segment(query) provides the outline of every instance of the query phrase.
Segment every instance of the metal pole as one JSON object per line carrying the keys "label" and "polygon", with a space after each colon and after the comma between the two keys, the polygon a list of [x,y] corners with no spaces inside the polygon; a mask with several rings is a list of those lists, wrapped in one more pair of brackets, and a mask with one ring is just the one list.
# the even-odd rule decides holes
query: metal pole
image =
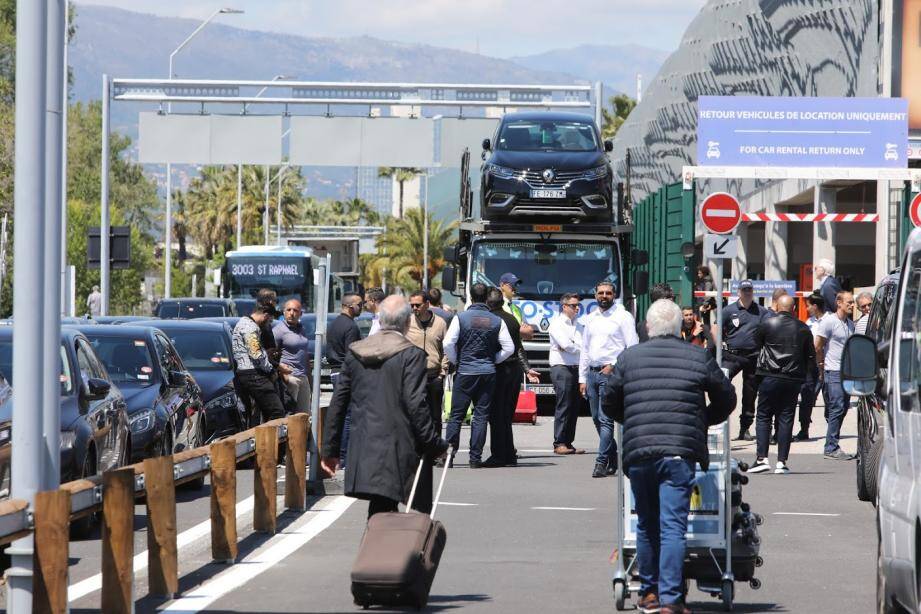
{"label": "metal pole", "polygon": [[172,280],[171,269],[172,218],[172,201],[171,194],[172,190],[171,171],[171,164],[167,162],[166,169],[167,176],[166,185],[166,212],[164,242],[164,264],[165,268],[164,287],[164,298],[171,298],[171,284]]}
{"label": "metal pole", "polygon": [[[11,498],[27,500],[32,506],[35,494],[41,487],[42,463],[42,418],[35,408],[36,401],[42,398],[44,375],[57,378],[58,370],[45,374],[41,350],[44,334],[42,313],[45,303],[40,297],[43,290],[44,251],[38,247],[44,242],[45,168],[45,133],[46,83],[47,3],[43,1],[17,0],[15,106],[14,215],[17,225],[14,247],[14,291],[13,359],[16,366],[13,376],[13,417],[15,446],[12,451]],[[13,614],[26,614],[32,612],[33,536],[29,535],[14,542],[6,551],[11,557],[11,566],[6,572],[8,580],[7,611]]]}
{"label": "metal pole", "polygon": [[0,296],[2,296],[3,282],[6,273],[7,255],[7,230],[8,214],[4,214],[2,221],[2,229],[0,229]]}
{"label": "metal pole", "polygon": [[602,111],[604,106],[602,98],[603,94],[603,87],[602,82],[594,82],[594,96],[595,100],[594,115],[595,123],[600,131],[602,127],[603,115]]}
{"label": "metal pole", "polygon": [[281,246],[282,242],[282,185],[284,172],[286,167],[282,166],[278,173],[278,198],[276,216],[276,231],[277,235],[276,240],[276,245]]}
{"label": "metal pole", "polygon": [[[729,419],[724,422],[722,429],[723,446],[724,488],[723,514],[724,518],[725,561],[722,580],[732,580],[731,537],[732,530],[731,505],[731,453]],[[723,300],[723,275],[724,259],[716,259],[716,277],[714,285],[717,292],[716,303],[716,328],[717,333],[715,336],[717,365],[722,369],[722,322]]]}
{"label": "metal pole", "polygon": [[193,273],[192,275],[190,295],[193,297],[197,297],[197,273]]}
{"label": "metal pole", "polygon": [[237,191],[237,201],[236,224],[236,246],[238,250],[242,245],[242,164],[238,164]]}
{"label": "metal pole", "polygon": [[67,119],[69,105],[68,86],[68,32],[70,24],[68,8],[65,3],[64,18],[64,28],[62,36],[63,55],[62,92],[61,138],[63,144],[61,152],[61,243],[61,278],[62,282],[61,289],[61,315],[66,316],[74,316],[72,312],[68,310],[69,303],[67,290],[68,286],[67,222],[67,176],[68,154],[67,149],[68,137]]}
{"label": "metal pole", "polygon": [[100,279],[101,299],[100,314],[104,316],[109,315],[110,279],[110,239],[109,185],[110,163],[109,157],[110,131],[110,81],[107,74],[103,74],[102,109],[102,142],[101,165],[101,213],[100,236]]}
{"label": "metal pole", "polygon": [[270,171],[270,167],[266,164],[265,169],[265,178],[264,189],[265,203],[263,215],[264,245],[269,246],[269,207],[270,185],[270,179],[269,175]]}
{"label": "metal pole", "polygon": [[61,284],[62,230],[61,208],[63,187],[63,116],[65,112],[64,101],[64,49],[66,0],[46,0],[48,8],[47,45],[45,163],[45,249],[43,290],[43,326],[44,334],[42,347],[43,367],[42,423],[43,427],[43,468],[42,490],[52,490],[60,486],[60,382],[57,375],[60,368]]}
{"label": "metal pole", "polygon": [[68,284],[68,313],[72,314],[72,315],[76,313],[76,267],[73,265],[69,265],[67,270]]}
{"label": "metal pole", "polygon": [[429,174],[426,170],[425,179],[425,198],[423,203],[424,207],[423,236],[423,289],[427,290],[429,287],[429,218],[428,214],[429,192]]}
{"label": "metal pole", "polygon": [[309,474],[307,478],[313,483],[319,480],[319,473],[320,451],[318,446],[320,426],[320,388],[322,353],[326,331],[326,314],[328,286],[328,270],[329,262],[328,257],[319,263],[317,277],[321,285],[316,294],[315,312],[316,316],[315,339],[311,407],[311,426],[312,434],[310,452]]}

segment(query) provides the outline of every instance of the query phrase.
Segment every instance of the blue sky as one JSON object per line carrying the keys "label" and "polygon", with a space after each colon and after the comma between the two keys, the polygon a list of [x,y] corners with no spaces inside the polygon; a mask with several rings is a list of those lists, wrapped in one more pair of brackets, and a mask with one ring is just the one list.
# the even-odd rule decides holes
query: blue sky
{"label": "blue sky", "polygon": [[471,51],[502,57],[532,54],[551,49],[571,47],[582,44],[637,44],[665,50],[675,50],[686,27],[704,4],[705,0],[544,0],[134,0],[76,0],[77,4],[103,4],[140,12],[200,19],[223,6],[244,9],[246,14],[219,16],[223,23],[242,28],[321,37],[335,37],[368,35],[399,42],[429,44]]}

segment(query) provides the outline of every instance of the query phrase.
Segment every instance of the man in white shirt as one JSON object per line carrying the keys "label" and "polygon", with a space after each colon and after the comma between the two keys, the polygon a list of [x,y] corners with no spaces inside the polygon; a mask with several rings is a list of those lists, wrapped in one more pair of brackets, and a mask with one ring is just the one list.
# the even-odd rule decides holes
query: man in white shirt
{"label": "man in white shirt", "polygon": [[372,324],[369,332],[369,336],[377,333],[380,329],[379,317],[378,312],[379,306],[386,296],[381,288],[372,288],[367,290],[365,296],[364,309],[372,314]]}
{"label": "man in white shirt", "polygon": [[622,306],[615,303],[615,287],[610,281],[602,281],[596,287],[596,299],[599,307],[584,320],[579,368],[580,393],[588,399],[592,418],[599,435],[599,449],[592,476],[598,478],[614,474],[617,469],[617,450],[613,439],[614,423],[601,409],[601,401],[605,394],[605,385],[621,352],[639,341],[633,316]]}
{"label": "man in white shirt", "polygon": [[551,377],[556,397],[556,404],[554,422],[554,453],[562,455],[575,454],[582,454],[585,450],[576,449],[573,444],[581,398],[578,373],[582,336],[582,326],[577,322],[580,305],[580,300],[578,294],[566,293],[560,299],[560,313],[551,319],[548,330],[550,343],[549,362],[551,370]]}

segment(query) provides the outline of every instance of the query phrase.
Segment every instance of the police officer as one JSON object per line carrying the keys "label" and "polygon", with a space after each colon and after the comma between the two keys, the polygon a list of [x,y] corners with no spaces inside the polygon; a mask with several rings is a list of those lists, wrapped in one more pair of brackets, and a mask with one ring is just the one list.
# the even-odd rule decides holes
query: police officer
{"label": "police officer", "polygon": [[457,450],[462,422],[471,401],[474,405],[470,439],[470,468],[479,468],[483,466],[481,455],[485,443],[490,407],[496,384],[496,364],[501,363],[514,353],[514,344],[504,321],[489,311],[485,303],[487,298],[487,287],[482,283],[475,283],[470,288],[471,305],[452,320],[444,340],[444,351],[449,362],[456,371],[452,396],[451,414],[446,431],[446,438]]}
{"label": "police officer", "polygon": [[754,301],[754,291],[752,282],[746,279],[740,282],[738,290],[738,300],[724,308],[722,312],[723,368],[728,369],[730,381],[739,373],[743,373],[742,408],[740,419],[740,431],[736,440],[752,441],[749,430],[755,419],[755,400],[757,393],[756,363],[761,348],[758,345],[756,334],[758,327],[767,316],[767,311]]}
{"label": "police officer", "polygon": [[262,327],[270,325],[277,312],[271,303],[256,302],[251,314],[240,319],[233,330],[232,341],[232,349],[237,368],[237,376],[244,394],[248,394],[255,404],[255,409],[261,416],[263,422],[282,417],[284,413],[284,408],[276,387],[277,373],[276,369],[269,359],[267,351],[262,342]]}

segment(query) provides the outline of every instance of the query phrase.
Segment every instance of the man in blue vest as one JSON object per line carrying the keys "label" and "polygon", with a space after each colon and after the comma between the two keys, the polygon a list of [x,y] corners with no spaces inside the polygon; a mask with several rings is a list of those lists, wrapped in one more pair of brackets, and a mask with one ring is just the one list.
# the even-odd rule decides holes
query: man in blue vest
{"label": "man in blue vest", "polygon": [[485,444],[490,405],[496,384],[496,364],[504,361],[514,353],[514,344],[503,319],[490,312],[486,304],[488,288],[484,283],[474,283],[470,290],[471,305],[452,319],[443,343],[444,353],[455,372],[450,417],[447,426],[446,439],[458,447],[462,421],[470,404],[474,405],[471,427],[470,450],[470,468],[480,468],[483,448]]}

